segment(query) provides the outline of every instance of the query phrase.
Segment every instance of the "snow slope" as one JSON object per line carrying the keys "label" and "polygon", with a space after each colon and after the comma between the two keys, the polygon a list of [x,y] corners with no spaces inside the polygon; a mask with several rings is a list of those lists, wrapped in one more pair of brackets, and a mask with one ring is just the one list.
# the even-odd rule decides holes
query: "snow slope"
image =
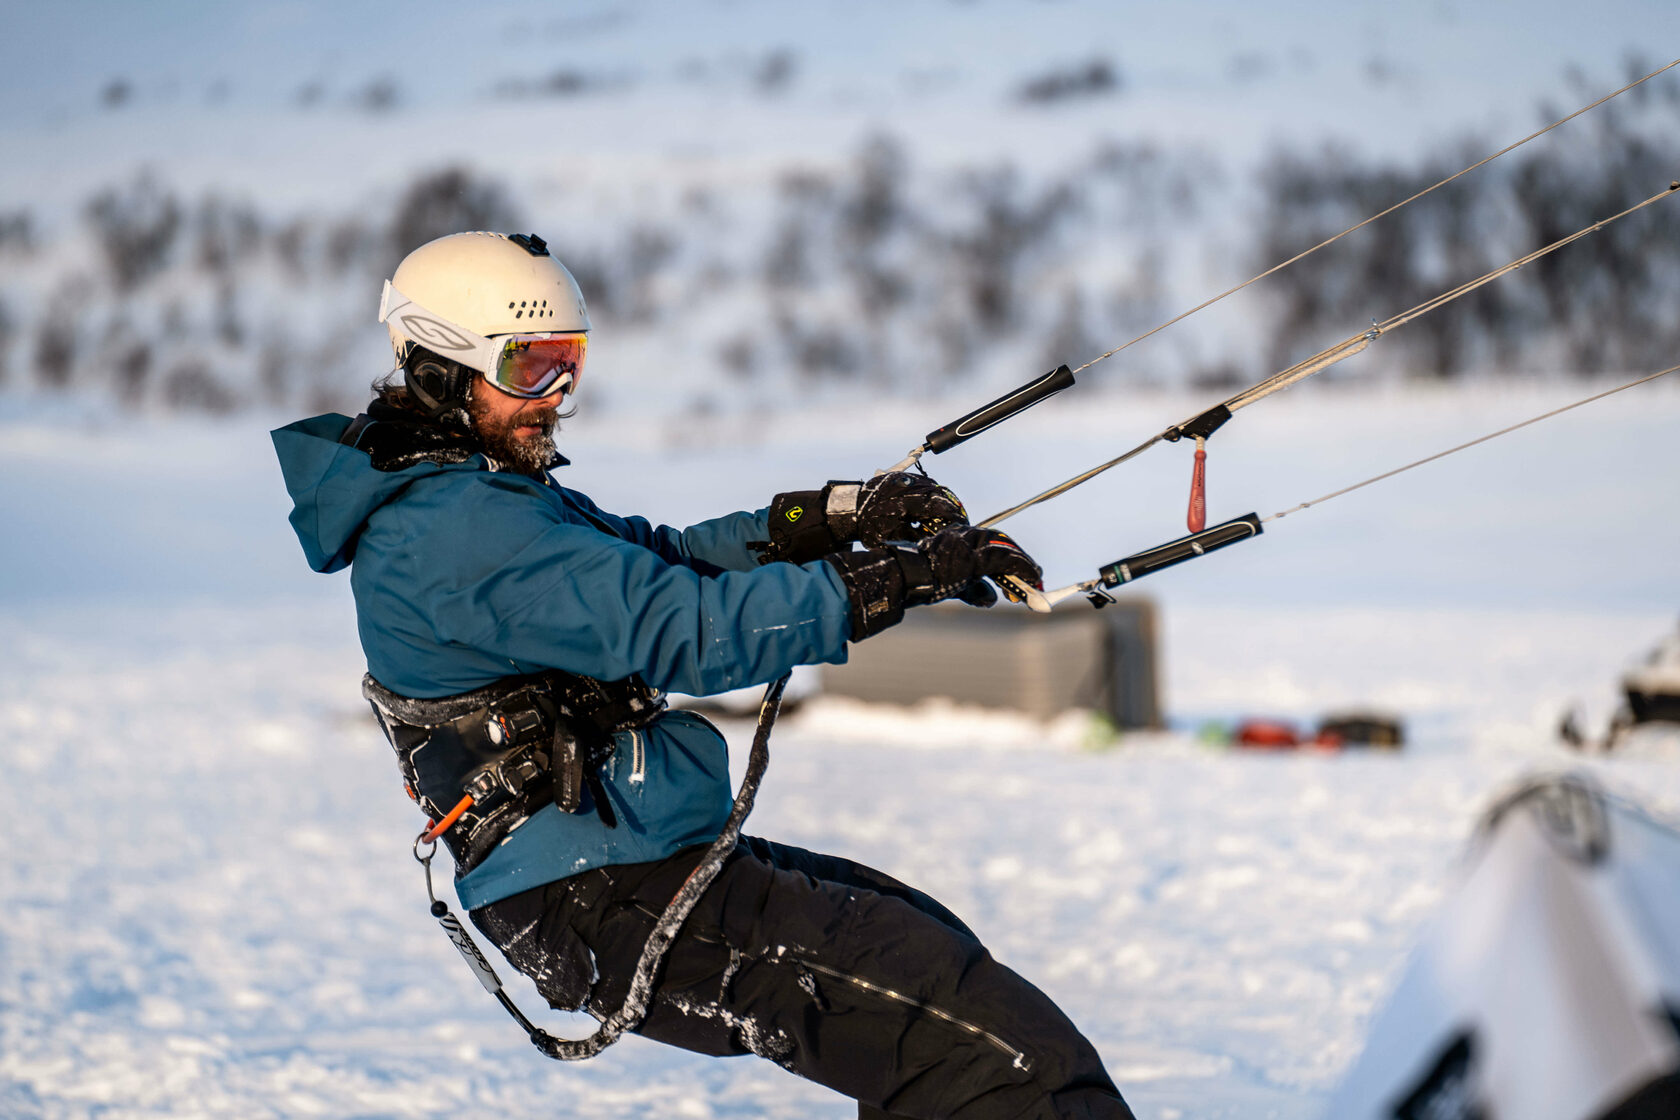
{"label": "snow slope", "polygon": [[[1074,715],[1046,727],[995,713],[871,709],[819,699],[784,721],[751,830],[870,862],[933,891],[976,927],[996,953],[1062,1002],[1095,1042],[1142,1117],[1314,1117],[1441,891],[1478,812],[1505,784],[1537,768],[1583,765],[1658,810],[1680,813],[1680,741],[1645,735],[1618,758],[1580,760],[1552,745],[1551,728],[1571,698],[1606,715],[1616,672],[1675,623],[1674,428],[1680,397],[1660,383],[1273,526],[1263,538],[1141,584],[1162,606],[1170,730],[1090,751],[1091,728]],[[0,426],[0,748],[7,864],[0,896],[0,1115],[31,1117],[412,1117],[454,1115],[846,1117],[848,1103],[755,1060],[703,1060],[632,1039],[582,1067],[543,1060],[473,981],[429,919],[408,844],[418,822],[355,689],[361,668],[345,580],[308,574],[284,523],[286,503],[261,427],[142,423],[120,429],[65,416],[85,428],[69,440],[44,420]],[[679,522],[888,461],[945,417],[859,408],[822,426],[754,430],[737,419],[664,430],[578,416],[567,432],[574,482],[611,507]],[[1245,415],[1215,442],[1213,516],[1281,507],[1561,401],[1557,387],[1527,393],[1358,397],[1306,391]],[[1121,415],[1044,407],[929,465],[988,513],[1194,408],[1188,399],[1138,396]],[[1188,457],[1167,449],[1020,526],[1058,580],[1177,533]],[[1382,704],[1405,716],[1415,744],[1403,756],[1251,757],[1199,745],[1198,724],[1245,713],[1309,717],[1348,703]]]}

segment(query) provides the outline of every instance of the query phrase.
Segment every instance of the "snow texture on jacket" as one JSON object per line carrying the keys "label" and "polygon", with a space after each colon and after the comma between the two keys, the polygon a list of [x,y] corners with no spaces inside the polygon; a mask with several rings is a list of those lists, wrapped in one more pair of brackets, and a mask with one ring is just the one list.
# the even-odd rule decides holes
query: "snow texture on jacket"
{"label": "snow texture on jacket", "polygon": [[[702,696],[772,680],[797,664],[844,661],[849,628],[847,596],[835,570],[823,563],[758,565],[745,541],[766,539],[765,512],[733,514],[680,530],[604,512],[585,496],[551,480],[497,471],[482,453],[458,463],[422,463],[397,471],[376,471],[366,452],[337,443],[351,421],[328,413],[271,433],[294,507],[290,519],[312,569],[328,574],[349,566],[363,649],[373,678],[400,694],[429,699],[469,691],[505,677],[554,668],[611,681],[637,674],[657,688]],[[709,722],[692,713],[668,712],[643,731],[619,733],[601,776],[620,823],[609,830],[594,812],[567,814],[548,804],[456,883],[462,905],[469,910],[595,867],[655,860],[718,835],[731,805],[726,744]]]}

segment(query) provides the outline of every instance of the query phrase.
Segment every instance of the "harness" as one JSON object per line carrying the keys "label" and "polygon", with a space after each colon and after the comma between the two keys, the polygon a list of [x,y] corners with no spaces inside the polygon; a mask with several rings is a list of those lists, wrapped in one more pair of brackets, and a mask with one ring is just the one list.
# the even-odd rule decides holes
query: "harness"
{"label": "harness", "polygon": [[549,801],[568,814],[592,809],[610,829],[618,822],[600,777],[600,767],[611,755],[613,734],[647,726],[666,708],[665,695],[634,676],[614,683],[554,670],[538,674],[510,677],[473,691],[434,699],[418,699],[394,693],[366,674],[361,688],[395,753],[407,792],[431,818],[425,840],[445,839],[461,875],[479,863],[508,833]]}
{"label": "harness", "polygon": [[[550,800],[565,813],[594,810],[610,829],[618,823],[598,771],[611,754],[613,734],[650,725],[666,707],[665,695],[634,676],[612,683],[555,670],[505,679],[473,691],[435,699],[410,698],[391,691],[366,674],[362,689],[397,757],[407,791],[431,819],[412,847],[425,875],[431,913],[477,977],[544,1054],[559,1060],[585,1060],[641,1024],[651,1000],[655,978],[682,924],[734,850],[768,762],[768,742],[788,676],[767,686],[743,782],[723,828],[660,916],[643,947],[624,1004],[585,1039],[560,1039],[532,1023],[515,1005],[476,943],[434,889],[431,864],[440,837],[449,845],[460,876],[478,864],[500,840]],[[344,433],[339,442],[368,452],[376,470],[397,471],[424,461],[455,464],[482,450],[473,436],[420,422],[377,400]]]}

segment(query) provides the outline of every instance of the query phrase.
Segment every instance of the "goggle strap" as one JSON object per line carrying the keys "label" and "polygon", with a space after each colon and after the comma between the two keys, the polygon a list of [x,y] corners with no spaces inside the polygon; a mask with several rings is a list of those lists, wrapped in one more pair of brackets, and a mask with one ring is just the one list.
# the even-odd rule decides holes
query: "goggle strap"
{"label": "goggle strap", "polygon": [[408,337],[429,349],[484,374],[491,374],[495,369],[507,340],[487,338],[428,310],[396,289],[387,278],[382,289],[379,322],[387,323],[394,318]]}

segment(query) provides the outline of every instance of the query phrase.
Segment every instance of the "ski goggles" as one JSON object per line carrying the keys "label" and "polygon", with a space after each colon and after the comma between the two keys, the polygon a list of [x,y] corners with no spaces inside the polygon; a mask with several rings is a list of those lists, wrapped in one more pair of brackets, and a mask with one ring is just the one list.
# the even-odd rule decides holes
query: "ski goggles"
{"label": "ski goggles", "polygon": [[560,392],[575,393],[581,378],[587,350],[587,333],[581,331],[510,334],[482,336],[429,311],[399,292],[387,279],[383,288],[379,318],[380,323],[394,323],[415,341],[482,374],[492,385],[511,395],[532,400]]}
{"label": "ski goggles", "polygon": [[540,398],[559,392],[575,393],[580,380],[587,348],[587,335],[581,332],[564,334],[499,336],[503,343],[495,368],[483,374],[497,388],[511,395],[524,398]]}

